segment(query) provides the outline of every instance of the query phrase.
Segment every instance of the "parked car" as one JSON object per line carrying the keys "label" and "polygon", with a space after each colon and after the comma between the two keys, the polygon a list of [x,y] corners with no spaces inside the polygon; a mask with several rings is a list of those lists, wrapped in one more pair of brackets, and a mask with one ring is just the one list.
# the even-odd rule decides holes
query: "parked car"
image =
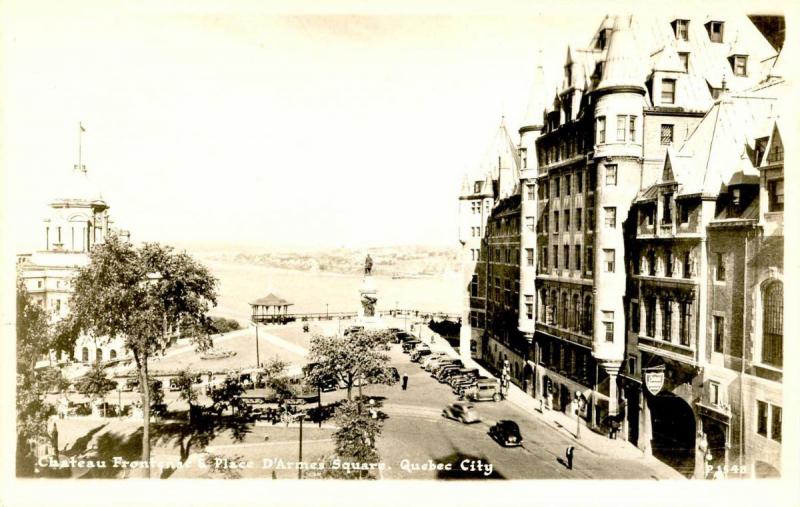
{"label": "parked car", "polygon": [[422,350],[429,350],[430,352],[430,347],[429,345],[425,343],[420,341],[420,342],[416,344],[412,350],[412,352],[414,352]]}
{"label": "parked car", "polygon": [[523,440],[517,423],[511,420],[500,420],[493,426],[489,430],[488,434],[501,445],[505,447],[510,446],[522,446]]}
{"label": "parked car", "polygon": [[325,381],[320,385],[320,390],[323,392],[327,392],[334,391],[336,390],[338,386],[338,382],[332,379],[329,379]]}
{"label": "parked car", "polygon": [[503,399],[499,383],[494,379],[480,380],[473,386],[466,390],[464,394],[467,399],[471,401],[499,401]]}
{"label": "parked car", "polygon": [[364,326],[349,326],[349,327],[345,329],[344,334],[346,336],[353,333],[364,331]]}
{"label": "parked car", "polygon": [[431,372],[436,368],[440,366],[454,361],[454,359],[448,356],[444,355],[440,355],[440,356],[432,358],[429,361],[423,365],[425,370]]}
{"label": "parked car", "polygon": [[444,382],[447,376],[448,376],[453,372],[457,371],[461,368],[457,365],[453,364],[447,364],[440,368],[434,377],[440,382]]}
{"label": "parked car", "polygon": [[420,362],[422,358],[426,356],[431,354],[431,353],[430,349],[420,349],[413,352],[412,351],[411,357],[411,361],[416,362]]}
{"label": "parked car", "polygon": [[459,368],[463,366],[463,363],[459,360],[453,360],[442,363],[431,371],[433,377],[439,379],[439,376],[442,371],[448,368]]}
{"label": "parked car", "polygon": [[401,331],[395,334],[395,339],[396,343],[404,343],[411,340],[417,340],[416,336],[412,334],[405,331]]}
{"label": "parked car", "polygon": [[455,376],[465,375],[468,370],[458,367],[448,369],[441,373],[439,379],[440,383],[448,383],[451,378]]}
{"label": "parked car", "polygon": [[462,369],[454,374],[450,375],[447,379],[447,383],[452,387],[458,382],[465,381],[470,381],[478,376],[478,372],[475,370],[469,370],[465,371]]}
{"label": "parked car", "polygon": [[464,396],[465,391],[475,385],[480,381],[485,380],[489,380],[489,378],[484,376],[470,377],[464,377],[457,381],[452,384],[453,393],[460,396]]}
{"label": "parked car", "polygon": [[407,354],[411,352],[411,351],[417,344],[422,343],[418,340],[408,340],[410,341],[405,341],[402,346],[402,351]]}
{"label": "parked car", "polygon": [[442,416],[448,418],[456,420],[466,424],[479,422],[480,420],[475,410],[473,405],[465,403],[453,403],[445,407],[442,413]]}
{"label": "parked car", "polygon": [[446,357],[445,353],[437,352],[433,352],[424,358],[420,363],[424,369],[428,370],[428,365],[434,360]]}

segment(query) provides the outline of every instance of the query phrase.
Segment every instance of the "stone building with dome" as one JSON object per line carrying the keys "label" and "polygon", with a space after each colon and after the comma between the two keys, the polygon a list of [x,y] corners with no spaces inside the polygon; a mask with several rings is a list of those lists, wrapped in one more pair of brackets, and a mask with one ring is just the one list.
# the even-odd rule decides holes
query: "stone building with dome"
{"label": "stone building with dome", "polygon": [[[114,229],[108,213],[109,207],[99,190],[91,180],[84,165],[78,164],[67,174],[58,191],[57,195],[49,204],[40,231],[40,248],[31,253],[18,255],[17,265],[18,271],[32,299],[47,309],[54,322],[69,314],[68,302],[71,289],[71,280],[77,269],[88,264],[90,251],[93,245],[102,243],[109,232],[113,231],[123,238],[130,238],[127,231]],[[63,353],[57,357],[54,353],[47,359],[51,362],[62,362],[77,361],[82,363],[101,362],[117,359],[126,354],[121,340],[106,341],[83,335],[77,342],[71,357]]]}

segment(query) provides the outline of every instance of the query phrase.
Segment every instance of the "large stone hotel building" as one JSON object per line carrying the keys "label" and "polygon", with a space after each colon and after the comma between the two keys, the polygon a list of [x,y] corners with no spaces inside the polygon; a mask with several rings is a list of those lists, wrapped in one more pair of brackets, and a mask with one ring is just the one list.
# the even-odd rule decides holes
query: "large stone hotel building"
{"label": "large stone hotel building", "polygon": [[781,438],[783,299],[783,155],[778,104],[784,88],[779,53],[747,16],[676,17],[670,18],[607,17],[584,49],[569,48],[561,74],[563,82],[554,95],[544,87],[544,70],[539,66],[528,110],[516,144],[502,124],[483,162],[464,177],[460,198],[460,238],[463,246],[464,300],[461,351],[499,371],[505,367],[515,385],[535,398],[547,398],[553,409],[567,411],[576,396],[585,402],[579,416],[598,431],[619,423],[622,435],[645,452],[651,452],[688,476],[705,477],[709,466],[727,471],[729,476],[763,477],[780,475]]}

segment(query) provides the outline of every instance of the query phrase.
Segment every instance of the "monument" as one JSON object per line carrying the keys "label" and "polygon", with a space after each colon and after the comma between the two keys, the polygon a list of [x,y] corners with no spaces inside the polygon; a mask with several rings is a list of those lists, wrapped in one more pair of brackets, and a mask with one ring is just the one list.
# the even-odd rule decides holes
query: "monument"
{"label": "monument", "polygon": [[360,306],[358,314],[357,323],[367,329],[372,329],[385,327],[376,312],[377,296],[378,291],[372,276],[372,272],[373,262],[371,256],[368,254],[365,260],[364,269],[364,274],[361,287],[359,290],[360,298]]}

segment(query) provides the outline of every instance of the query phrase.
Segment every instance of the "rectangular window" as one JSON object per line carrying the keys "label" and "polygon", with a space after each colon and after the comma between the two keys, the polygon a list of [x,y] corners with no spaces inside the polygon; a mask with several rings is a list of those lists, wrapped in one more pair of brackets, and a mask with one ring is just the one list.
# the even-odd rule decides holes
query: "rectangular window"
{"label": "rectangular window", "polygon": [[558,251],[557,247],[553,247],[553,268],[557,270],[558,269],[559,269],[558,255]]}
{"label": "rectangular window", "polygon": [[557,233],[559,232],[559,211],[554,211],[554,232]]}
{"label": "rectangular window", "polygon": [[666,298],[661,300],[662,328],[662,338],[664,341],[671,342],[672,340],[672,301]]}
{"label": "rectangular window", "polygon": [[565,175],[564,178],[564,191],[566,196],[569,196],[571,193],[571,176],[569,175]]}
{"label": "rectangular window", "polygon": [[784,209],[784,179],[776,180],[770,181],[768,185],[769,199],[769,212],[782,212]]}
{"label": "rectangular window", "polygon": [[718,252],[716,254],[716,281],[725,281],[726,279],[725,257],[724,253]]}
{"label": "rectangular window", "polygon": [[531,267],[534,266],[534,250],[531,248],[527,248],[525,249],[526,255],[526,262],[527,266]]}
{"label": "rectangular window", "polygon": [[688,72],[689,60],[689,53],[687,52],[679,52],[678,55],[684,71]]}
{"label": "rectangular window", "polygon": [[684,346],[690,346],[691,341],[690,336],[690,313],[691,303],[686,301],[680,302],[680,344]]}
{"label": "rectangular window", "polygon": [[615,272],[615,249],[603,249],[604,257],[604,264],[605,272],[611,273]]}
{"label": "rectangular window", "polygon": [[534,317],[534,303],[532,295],[525,295],[525,299],[526,315],[527,319],[532,320]]}
{"label": "rectangular window", "polygon": [[589,231],[594,231],[595,227],[594,209],[588,209],[587,212],[587,226]]}
{"label": "rectangular window", "polygon": [[713,348],[714,352],[719,353],[723,353],[724,349],[724,317],[720,316],[714,316],[713,319]]}
{"label": "rectangular window", "polygon": [[616,136],[617,141],[625,141],[626,130],[627,116],[625,115],[618,115],[617,118],[617,138]]}
{"label": "rectangular window", "polygon": [[635,143],[637,138],[636,137],[636,131],[637,117],[632,115],[633,116],[629,116],[629,141],[633,143]]}
{"label": "rectangular window", "polygon": [[688,32],[689,20],[676,19],[674,23],[675,33],[676,39],[679,40],[688,41]]}
{"label": "rectangular window", "polygon": [[614,315],[614,311],[603,311],[603,322],[605,330],[605,342],[613,342],[614,338],[614,321],[613,323]]}
{"label": "rectangular window", "polygon": [[723,22],[717,21],[710,21],[707,25],[710,41],[719,43],[723,42]]}
{"label": "rectangular window", "polygon": [[555,196],[556,198],[560,197],[561,193],[560,178],[555,178],[553,182],[554,182],[554,190]]}
{"label": "rectangular window", "polygon": [[742,55],[734,56],[734,65],[733,69],[736,76],[747,76],[747,56]]}
{"label": "rectangular window", "polygon": [[479,193],[483,190],[482,189],[483,182],[476,181],[474,184],[474,193],[478,194]]}
{"label": "rectangular window", "polygon": [[606,186],[613,186],[617,185],[617,164],[610,164],[605,166],[605,182]]}
{"label": "rectangular window", "polygon": [[575,261],[575,269],[579,271],[580,271],[581,267],[581,246],[579,245],[575,245],[574,248],[575,253],[574,257]]}
{"label": "rectangular window", "polygon": [[649,227],[654,225],[654,208],[652,207],[647,207],[649,208],[645,211],[646,217],[646,223]]}
{"label": "rectangular window", "polygon": [[671,249],[666,249],[665,254],[665,277],[672,277],[673,271],[673,257]]}
{"label": "rectangular window", "polygon": [[661,104],[675,104],[675,87],[676,81],[673,79],[662,79],[661,84]]}
{"label": "rectangular window", "polygon": [[662,223],[667,224],[672,224],[672,193],[664,193],[663,196],[662,221]]}
{"label": "rectangular window", "polygon": [[526,227],[529,231],[533,232],[535,229],[535,217],[526,217]]}
{"label": "rectangular window", "polygon": [[630,318],[629,322],[631,323],[631,331],[638,334],[640,331],[640,310],[638,302],[635,301],[631,303],[631,311]]}
{"label": "rectangular window", "polygon": [[531,184],[527,184],[529,185],[526,185],[527,193],[527,200],[534,200],[535,198],[535,186]]}
{"label": "rectangular window", "polygon": [[646,321],[645,323],[646,327],[645,332],[646,336],[655,337],[655,297],[648,297],[645,302],[645,317]]}
{"label": "rectangular window", "polygon": [[604,220],[606,228],[616,228],[616,207],[604,207]]}
{"label": "rectangular window", "polygon": [[543,216],[543,228],[545,233],[549,233],[550,232],[549,225],[549,215],[550,214],[546,213]]}
{"label": "rectangular window", "polygon": [[563,246],[564,254],[564,268],[568,270],[570,269],[570,256],[569,245],[565,245]]}
{"label": "rectangular window", "polygon": [[720,391],[720,385],[718,382],[710,381],[709,384],[709,402],[713,405],[717,406],[721,404]]}
{"label": "rectangular window", "polygon": [[601,144],[605,143],[605,117],[597,117],[597,144]]}
{"label": "rectangular window", "polygon": [[473,275],[472,278],[470,286],[470,292],[472,297],[478,297],[478,275]]}
{"label": "rectangular window", "polygon": [[781,442],[782,440],[782,411],[781,406],[771,405],[771,438],[776,441]]}
{"label": "rectangular window", "polygon": [[674,125],[670,124],[661,124],[661,145],[671,145],[673,142]]}
{"label": "rectangular window", "polygon": [[569,231],[570,227],[570,220],[571,216],[570,210],[564,210],[564,231]]}
{"label": "rectangular window", "polygon": [[575,220],[575,227],[578,232],[582,229],[582,208],[578,208],[576,209]]}
{"label": "rectangular window", "polygon": [[679,207],[680,211],[680,224],[686,224],[689,222],[690,206],[683,200]]}
{"label": "rectangular window", "polygon": [[548,266],[548,260],[549,260],[547,247],[545,245],[542,249],[541,261],[544,269],[546,270]]}
{"label": "rectangular window", "polygon": [[576,189],[577,193],[582,193],[583,191],[583,173],[577,173],[576,176]]}
{"label": "rectangular window", "polygon": [[586,268],[588,273],[594,272],[593,271],[594,263],[593,252],[593,248],[589,246],[587,246],[586,251]]}
{"label": "rectangular window", "polygon": [[767,437],[768,425],[768,404],[762,401],[757,401],[757,433],[762,436]]}
{"label": "rectangular window", "polygon": [[687,250],[684,254],[683,265],[683,278],[691,278],[691,252]]}

